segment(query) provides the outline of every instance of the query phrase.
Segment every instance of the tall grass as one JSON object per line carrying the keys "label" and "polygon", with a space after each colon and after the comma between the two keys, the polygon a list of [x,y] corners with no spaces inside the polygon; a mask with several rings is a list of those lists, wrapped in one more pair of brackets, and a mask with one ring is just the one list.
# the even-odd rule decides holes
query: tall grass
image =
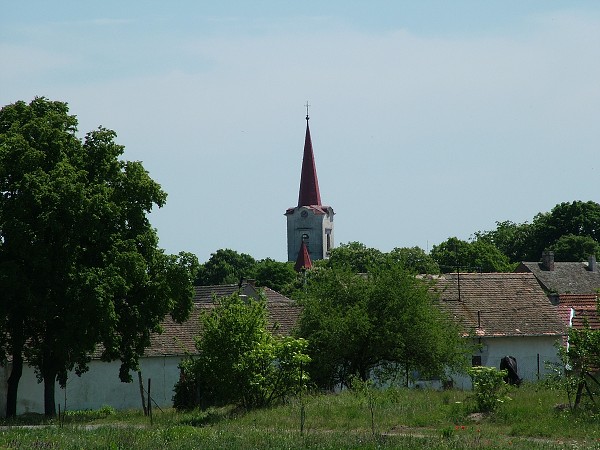
{"label": "tall grass", "polygon": [[[473,408],[468,392],[394,389],[372,391],[372,404],[368,404],[364,397],[351,392],[309,395],[273,408],[244,412],[231,407],[183,413],[171,410],[155,414],[153,424],[140,412],[135,411],[115,413],[109,410],[67,414],[61,427],[57,421],[27,420],[37,425],[24,428],[24,419],[4,423],[0,430],[0,448],[50,448],[71,449],[90,448],[117,449],[262,448],[304,448],[327,449],[352,448],[395,448],[428,449],[489,448],[548,449],[569,447],[584,448],[600,448],[600,417],[592,411],[574,414],[567,410],[557,410],[554,405],[564,402],[563,393],[527,384],[509,393],[511,399],[491,416],[472,416]],[[300,415],[302,405],[306,414],[303,432],[300,432]]]}

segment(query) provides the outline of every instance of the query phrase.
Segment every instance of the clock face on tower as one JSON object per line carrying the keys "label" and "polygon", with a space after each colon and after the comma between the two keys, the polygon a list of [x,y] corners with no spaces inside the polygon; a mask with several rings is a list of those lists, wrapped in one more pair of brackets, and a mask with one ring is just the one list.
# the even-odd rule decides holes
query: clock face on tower
{"label": "clock face on tower", "polygon": [[301,213],[301,217],[304,218],[306,218],[308,216],[308,212],[305,210],[304,209]]}

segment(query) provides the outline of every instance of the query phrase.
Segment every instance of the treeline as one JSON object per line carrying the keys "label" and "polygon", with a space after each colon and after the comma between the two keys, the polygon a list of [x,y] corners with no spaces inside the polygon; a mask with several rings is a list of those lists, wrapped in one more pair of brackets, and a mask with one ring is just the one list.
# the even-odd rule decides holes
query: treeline
{"label": "treeline", "polygon": [[[408,272],[433,274],[456,271],[507,272],[513,271],[517,264],[523,261],[539,261],[543,250],[554,251],[556,261],[586,261],[591,254],[600,257],[600,204],[593,201],[574,201],[557,204],[550,212],[542,212],[535,215],[531,222],[517,223],[508,220],[497,222],[495,230],[474,232],[473,237],[467,241],[452,237],[437,245],[428,253],[419,247],[403,247],[384,252],[374,248],[370,248],[359,242],[350,242],[333,249],[328,260],[313,262],[317,268],[348,268],[356,272],[368,272],[370,268],[399,263]],[[272,259],[255,260],[252,256],[229,249],[221,249],[212,254],[209,260],[201,266],[196,285],[232,284],[244,279],[255,279],[258,286],[265,286],[289,295],[299,286],[297,274],[293,271],[293,263],[279,262]]]}

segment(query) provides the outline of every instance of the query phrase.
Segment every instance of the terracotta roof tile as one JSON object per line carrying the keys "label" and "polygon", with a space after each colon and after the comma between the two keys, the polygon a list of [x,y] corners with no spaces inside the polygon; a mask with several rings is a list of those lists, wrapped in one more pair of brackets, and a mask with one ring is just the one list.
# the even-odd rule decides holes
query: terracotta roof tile
{"label": "terracotta roof tile", "polygon": [[298,273],[304,269],[308,269],[312,268],[312,262],[310,258],[309,251],[303,239],[299,250],[297,259],[294,266],[294,268]]}
{"label": "terracotta roof tile", "polygon": [[244,283],[241,288],[237,285],[195,286],[194,304],[189,319],[180,325],[168,317],[162,322],[163,334],[154,333],[151,337],[151,346],[146,349],[145,356],[164,356],[183,355],[187,353],[195,354],[195,339],[200,332],[200,314],[211,309],[216,305],[213,299],[231,295],[239,290],[241,294],[249,297],[256,298],[261,290],[265,295],[267,300],[268,318],[269,324],[275,335],[290,335],[299,318],[301,309],[294,301],[269,288],[258,288],[249,283]]}
{"label": "terracotta roof tile", "polygon": [[433,277],[437,291],[440,295],[441,305],[463,326],[465,333],[488,337],[521,336],[560,335],[564,334],[564,326],[559,319],[557,308],[552,305],[532,274],[528,273],[456,273]]}
{"label": "terracotta roof tile", "polygon": [[585,328],[586,324],[593,330],[600,330],[600,319],[596,309],[584,308],[573,308],[572,327],[577,329],[581,329]]}
{"label": "terracotta roof tile", "polygon": [[566,326],[571,326],[572,316],[574,309],[587,309],[596,310],[597,300],[597,294],[561,294],[559,297],[558,310],[560,321]]}

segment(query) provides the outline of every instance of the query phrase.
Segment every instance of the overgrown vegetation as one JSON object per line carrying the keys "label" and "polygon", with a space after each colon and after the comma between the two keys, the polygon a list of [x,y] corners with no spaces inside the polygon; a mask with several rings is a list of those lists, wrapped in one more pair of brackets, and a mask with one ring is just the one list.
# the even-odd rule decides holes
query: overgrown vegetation
{"label": "overgrown vegetation", "polygon": [[573,410],[583,407],[596,405],[596,400],[600,393],[600,381],[598,375],[598,369],[600,365],[600,330],[593,330],[586,321],[583,329],[569,328],[568,333],[568,345],[559,347],[558,352],[562,362],[552,367],[552,375],[547,382],[553,386],[562,389],[567,395],[569,408]]}
{"label": "overgrown vegetation", "polygon": [[266,406],[295,394],[306,385],[308,378],[303,368],[310,360],[305,353],[307,344],[306,340],[289,337],[276,337],[268,330],[266,302],[265,298],[253,299],[234,295],[215,300],[218,306],[203,314],[196,344],[198,355],[184,359],[180,365],[182,377],[175,387],[175,406],[181,408],[205,407],[217,405],[236,404],[247,409]]}
{"label": "overgrown vegetation", "polygon": [[504,380],[507,374],[507,370],[499,370],[493,367],[476,366],[468,369],[468,373],[471,379],[473,388],[472,391],[477,411],[488,413],[497,410],[505,401],[509,399],[507,395],[508,386]]}
{"label": "overgrown vegetation", "polygon": [[[306,395],[303,400],[306,414],[304,432],[300,433],[300,400],[295,400],[273,407],[244,412],[230,406],[185,412],[169,410],[154,415],[154,426],[141,412],[118,412],[114,415],[94,415],[90,413],[67,415],[61,428],[56,419],[43,421],[44,427],[20,428],[25,422],[5,422],[0,434],[0,448],[59,448],[63,449],[96,448],[176,449],[199,448],[317,448],[321,449],[362,448],[451,449],[502,448],[527,449],[597,448],[600,437],[600,423],[597,410],[583,408],[575,413],[554,407],[564,400],[564,392],[526,383],[513,393],[513,401],[506,403],[500,410],[474,422],[470,415],[473,411],[468,400],[470,392],[453,391],[413,390],[398,388],[365,392],[358,390],[326,395]],[[89,420],[82,419],[88,414]]]}
{"label": "overgrown vegetation", "polygon": [[352,377],[357,376],[364,381],[376,375],[379,382],[390,382],[406,384],[417,370],[421,377],[443,377],[449,367],[458,369],[465,363],[466,343],[460,336],[457,326],[435,305],[436,299],[430,291],[427,281],[415,277],[395,263],[388,267],[374,268],[366,274],[357,274],[350,270],[333,268],[317,271],[308,279],[300,301],[303,308],[297,335],[308,340],[308,353],[312,360],[308,367],[313,381],[321,388],[331,389],[337,386],[349,386]]}

